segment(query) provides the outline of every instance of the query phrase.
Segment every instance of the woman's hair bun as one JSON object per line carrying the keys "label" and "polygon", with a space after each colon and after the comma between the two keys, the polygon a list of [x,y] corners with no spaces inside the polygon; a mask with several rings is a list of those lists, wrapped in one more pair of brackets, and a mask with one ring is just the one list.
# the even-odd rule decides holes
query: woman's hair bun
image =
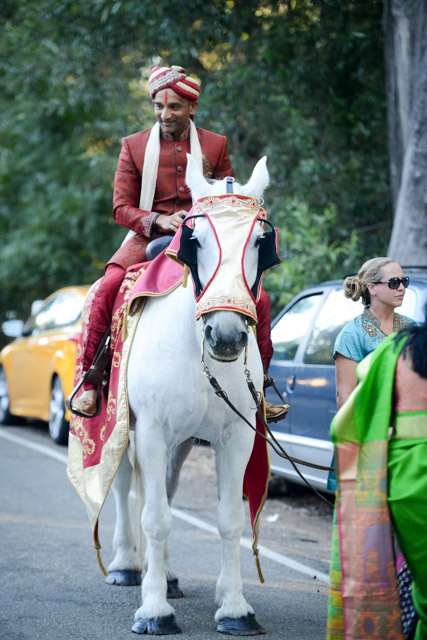
{"label": "woman's hair bun", "polygon": [[344,281],[343,285],[344,287],[344,294],[346,298],[350,298],[355,301],[359,300],[361,293],[361,289],[360,282],[357,276],[348,276]]}

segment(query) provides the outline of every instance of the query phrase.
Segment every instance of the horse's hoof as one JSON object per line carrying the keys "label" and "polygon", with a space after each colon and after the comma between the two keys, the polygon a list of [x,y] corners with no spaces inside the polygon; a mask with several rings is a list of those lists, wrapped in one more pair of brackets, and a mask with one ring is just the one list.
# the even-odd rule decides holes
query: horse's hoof
{"label": "horse's hoof", "polygon": [[176,624],[175,616],[173,614],[164,617],[144,619],[142,618],[137,620],[132,628],[132,632],[139,634],[162,635],[169,635],[179,633],[181,633],[181,628]]}
{"label": "horse's hoof", "polygon": [[220,633],[239,636],[250,636],[263,634],[267,633],[257,622],[254,614],[248,612],[248,615],[237,618],[226,617],[219,620],[217,629]]}
{"label": "horse's hoof", "polygon": [[105,580],[107,584],[119,586],[137,586],[141,585],[142,580],[141,576],[141,572],[134,570],[114,570],[109,572]]}
{"label": "horse's hoof", "polygon": [[170,599],[175,599],[181,598],[185,597],[179,586],[178,580],[177,578],[175,579],[167,580],[167,598]]}

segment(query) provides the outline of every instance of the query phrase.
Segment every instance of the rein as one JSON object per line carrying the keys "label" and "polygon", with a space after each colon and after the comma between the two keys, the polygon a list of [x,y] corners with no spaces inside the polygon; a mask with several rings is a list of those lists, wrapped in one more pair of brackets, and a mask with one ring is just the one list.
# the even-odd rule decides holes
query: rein
{"label": "rein", "polygon": [[[333,507],[333,503],[327,499],[305,478],[296,465],[298,464],[322,470],[331,471],[335,471],[334,467],[328,467],[311,463],[292,457],[288,454],[277,440],[268,425],[261,410],[262,398],[262,393],[257,392],[247,365],[247,345],[245,349],[244,370],[249,390],[255,402],[257,413],[269,437],[257,430],[238,410],[229,399],[227,394],[221,387],[217,380],[210,371],[204,360],[204,332],[202,332],[202,355],[201,359],[203,367],[203,372],[207,377],[209,382],[213,388],[216,395],[222,399],[231,409],[238,416],[257,434],[269,444],[278,456],[288,460],[298,475],[309,488],[321,499],[329,505]],[[285,401],[277,388],[273,379],[270,379],[272,385],[283,402]]]}

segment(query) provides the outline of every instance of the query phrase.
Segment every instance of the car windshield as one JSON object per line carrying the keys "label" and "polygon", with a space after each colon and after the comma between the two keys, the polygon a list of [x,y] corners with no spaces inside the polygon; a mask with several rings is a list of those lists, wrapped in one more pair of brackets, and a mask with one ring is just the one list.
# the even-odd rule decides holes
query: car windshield
{"label": "car windshield", "polygon": [[31,316],[24,327],[24,335],[36,334],[42,331],[51,330],[74,324],[79,318],[81,314],[84,296],[67,293],[61,293],[44,304],[39,312],[35,316]]}

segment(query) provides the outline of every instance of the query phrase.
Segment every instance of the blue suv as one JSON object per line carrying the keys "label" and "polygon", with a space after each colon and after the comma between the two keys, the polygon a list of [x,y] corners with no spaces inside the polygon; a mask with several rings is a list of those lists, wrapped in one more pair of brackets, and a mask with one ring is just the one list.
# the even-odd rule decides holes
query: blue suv
{"label": "blue suv", "polygon": [[[294,298],[272,323],[272,337],[274,352],[269,371],[290,409],[285,420],[272,425],[274,434],[289,455],[299,459],[325,466],[330,466],[333,449],[329,433],[331,421],[336,412],[335,385],[335,371],[333,353],[335,338],[347,322],[362,312],[362,304],[345,298],[343,292],[343,279],[323,283],[305,290]],[[414,319],[419,323],[424,322],[424,311],[427,300],[427,267],[402,267],[405,274],[411,278],[402,306],[395,310]],[[271,474],[279,475],[293,482],[302,482],[289,462],[280,457],[270,449]],[[328,472],[300,465],[300,470],[311,484],[321,490],[326,490]],[[266,399],[271,402],[278,402],[276,393],[270,386],[267,390]]]}

